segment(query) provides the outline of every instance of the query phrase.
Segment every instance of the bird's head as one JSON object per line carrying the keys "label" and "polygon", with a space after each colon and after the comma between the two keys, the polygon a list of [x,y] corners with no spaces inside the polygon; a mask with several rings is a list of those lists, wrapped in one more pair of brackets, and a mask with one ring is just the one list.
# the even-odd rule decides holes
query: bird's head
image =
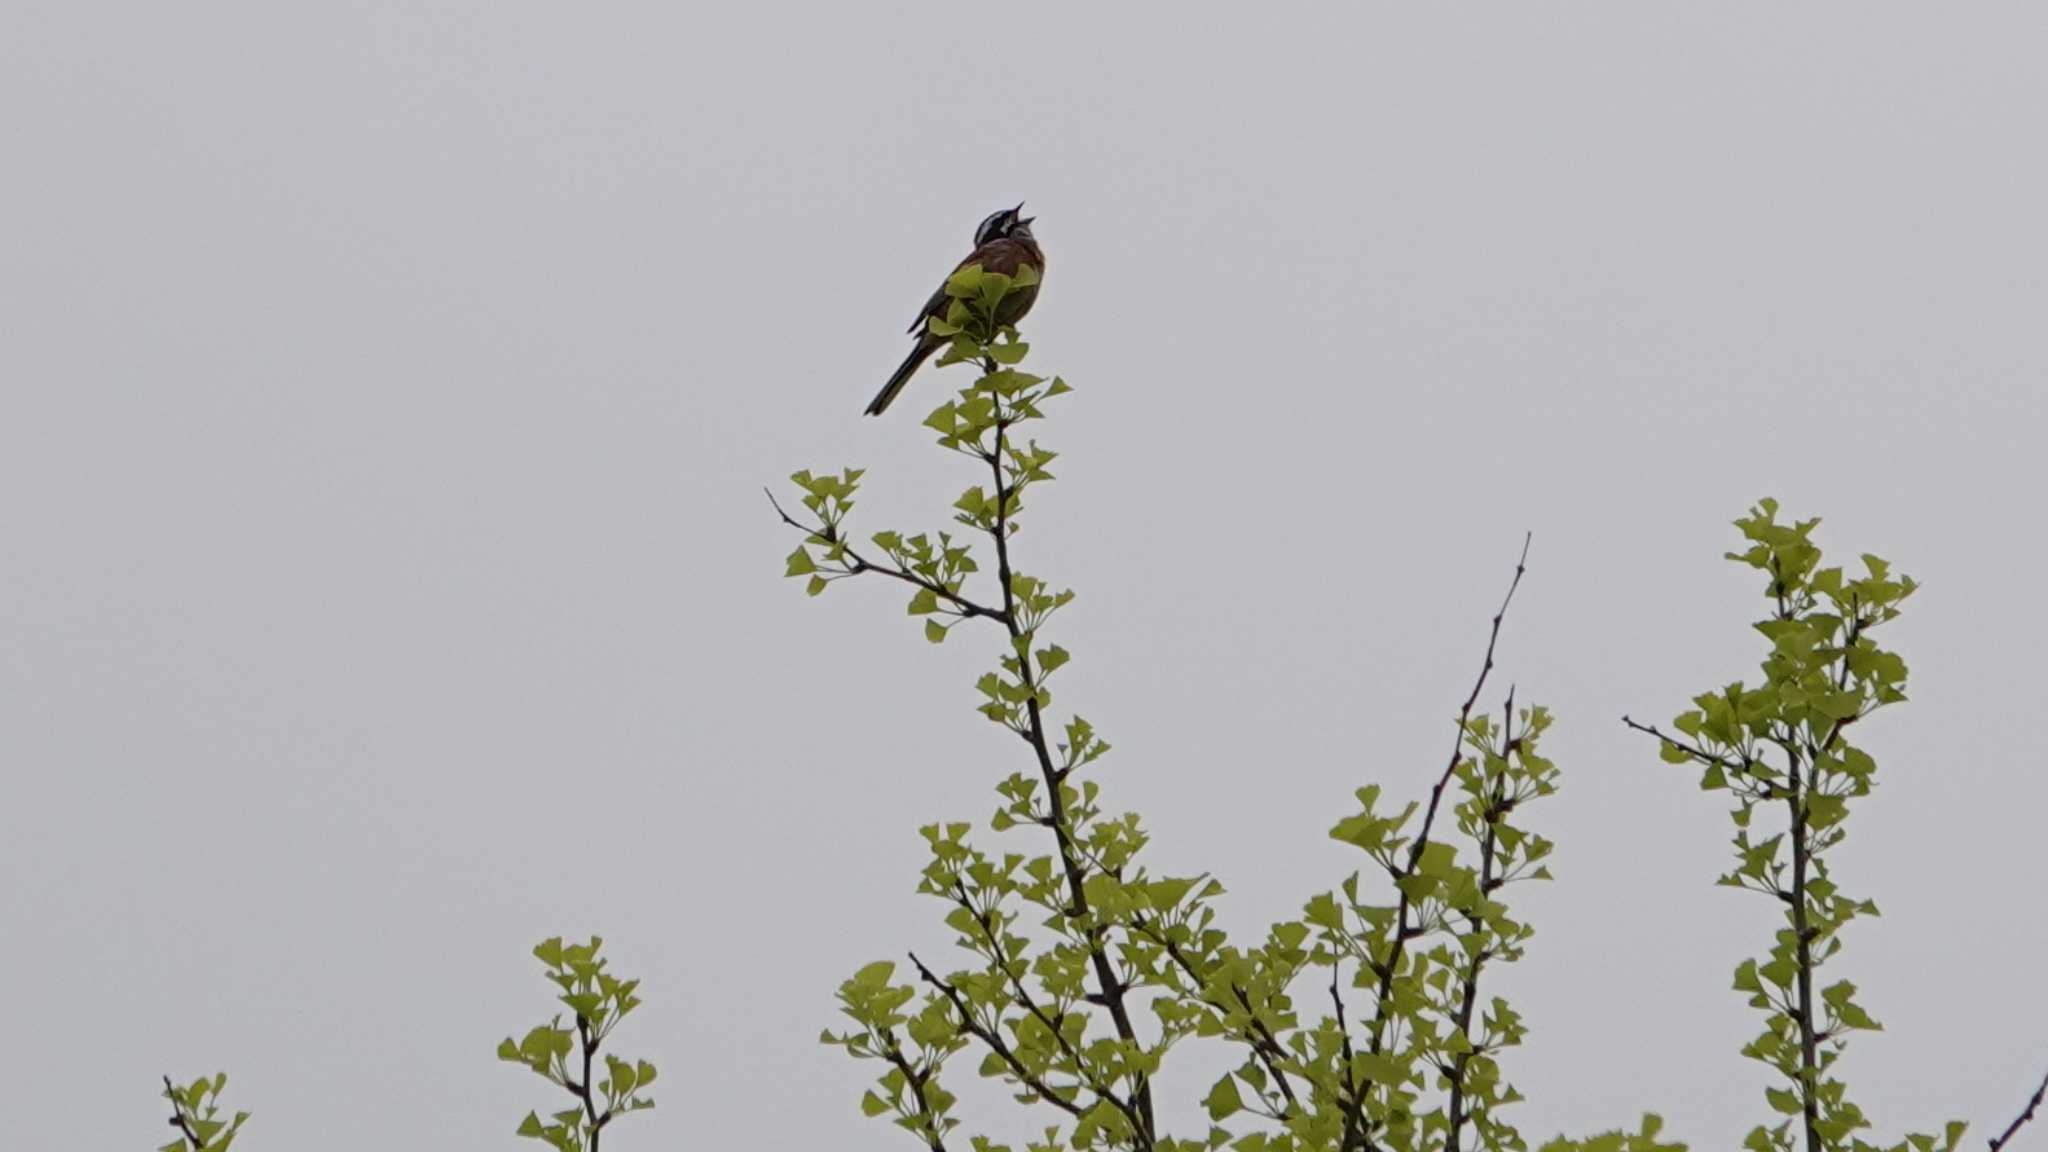
{"label": "bird's head", "polygon": [[983,220],[975,232],[974,243],[977,248],[993,240],[1011,237],[1021,228],[1024,238],[1030,238],[1029,226],[1033,218],[1021,217],[1023,202],[1015,207],[1003,209],[993,213]]}

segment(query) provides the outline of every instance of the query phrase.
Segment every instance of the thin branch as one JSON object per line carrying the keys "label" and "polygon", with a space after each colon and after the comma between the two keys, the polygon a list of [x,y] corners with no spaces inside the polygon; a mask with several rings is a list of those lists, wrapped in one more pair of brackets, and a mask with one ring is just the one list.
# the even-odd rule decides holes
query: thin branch
{"label": "thin branch", "polygon": [[1625,714],[1621,720],[1630,729],[1651,736],[1667,746],[1674,748],[1699,761],[1716,765],[1727,771],[1742,773],[1747,769],[1743,763],[1709,752],[1695,744],[1671,736],[1655,725],[1643,725]]}
{"label": "thin branch", "polygon": [[[1492,621],[1482,666],[1470,692],[1460,708],[1454,744],[1447,766],[1433,787],[1422,824],[1410,850],[1407,865],[1397,880],[1416,873],[1440,806],[1441,798],[1460,761],[1472,711],[1495,665],[1494,658],[1503,621],[1526,570],[1526,560],[1534,533],[1527,533],[1510,585]],[[1421,927],[1410,922],[1412,903],[1405,889],[1397,884],[1399,891],[1394,935],[1385,962],[1375,960],[1379,975],[1370,1051],[1377,1056],[1384,1050],[1393,982],[1409,940],[1421,933]],[[1358,1089],[1350,1105],[1347,1125],[1363,1112],[1371,1082]]]}
{"label": "thin branch", "polygon": [[918,1108],[918,1115],[925,1120],[926,1130],[924,1134],[928,1148],[933,1152],[947,1152],[937,1116],[930,1105],[926,1090],[932,1073],[918,1071],[903,1054],[891,1031],[881,1033],[885,1045],[883,1057],[901,1073],[910,1086]]}
{"label": "thin branch", "polygon": [[176,1089],[168,1075],[163,1077],[168,1096],[172,1101],[174,1109],[174,1116],[168,1123],[179,1130],[184,1138],[189,1142],[194,1152],[199,1152],[205,1145],[192,1128],[185,1114],[185,1108],[179,1104],[176,1095]]}
{"label": "thin branch", "polygon": [[1788,793],[1786,798],[1790,811],[1793,871],[1789,903],[1795,938],[1797,1004],[1794,1016],[1799,1029],[1801,1073],[1799,1085],[1808,1152],[1822,1152],[1823,1138],[1820,1128],[1819,1102],[1815,1079],[1820,1069],[1814,1014],[1813,975],[1815,964],[1811,948],[1814,932],[1809,923],[1807,889],[1812,850],[1805,819],[1805,802],[1799,761],[1796,755],[1787,767]]}
{"label": "thin branch", "polygon": [[[1533,532],[1528,532],[1516,566],[1510,586],[1497,613],[1493,618],[1484,663],[1471,692],[1461,708],[1461,717],[1468,717],[1482,691],[1488,675],[1494,666],[1494,654],[1504,618],[1526,569],[1527,555],[1533,539]],[[1462,747],[1462,728],[1459,742]]]}
{"label": "thin branch", "polygon": [[1000,1035],[977,1020],[959,990],[949,982],[938,976],[911,952],[910,957],[921,978],[945,996],[969,1033],[979,1039],[1006,1064],[1018,1079],[1040,1097],[1077,1119],[1087,1111],[1059,1093],[1049,1084],[1028,1071]]}
{"label": "thin branch", "polygon": [[[975,906],[961,883],[955,880],[954,902],[973,917],[990,949],[990,957],[1012,988],[1016,1003],[1030,1013],[1051,1035],[1064,1054],[1074,1062],[1078,1075],[1097,1096],[1114,1104],[1135,1124],[1138,1118],[1131,1105],[1095,1079],[1087,1075],[1087,1062],[1068,1039],[1056,1020],[1032,996],[1028,987],[1004,959],[1004,950],[989,916]],[[913,954],[911,959],[928,978],[929,973]],[[950,985],[934,984],[948,993],[951,999]],[[961,1002],[954,1000],[956,1010],[962,1010]]]}
{"label": "thin branch", "polygon": [[[1820,1127],[1818,1036],[1814,1020],[1813,972],[1816,964],[1810,947],[1815,933],[1809,922],[1807,887],[1813,845],[1808,836],[1801,751],[1792,740],[1778,741],[1786,757],[1784,798],[1787,802],[1793,861],[1789,916],[1793,928],[1796,970],[1793,1018],[1799,1032],[1799,1074],[1796,1079],[1807,1152],[1822,1152],[1825,1143]],[[1800,609],[1787,601],[1780,564],[1774,555],[1771,567],[1779,589],[1776,599],[1778,621],[1791,621]],[[1807,769],[1818,778],[1818,762],[1810,762]]]}
{"label": "thin branch", "polygon": [[1254,1014],[1254,1010],[1244,990],[1233,983],[1232,990],[1250,1018],[1250,1028],[1256,1038],[1253,1048],[1269,1071],[1287,1106],[1286,1111],[1278,1118],[1284,1120],[1299,1112],[1300,1104],[1281,1063],[1289,1056],[1266,1023]]}
{"label": "thin branch", "polygon": [[2034,1118],[2037,1111],[2048,1096],[2048,1077],[2044,1077],[2042,1084],[2036,1089],[2023,1110],[2004,1130],[2000,1135],[1988,1141],[1990,1152],[2000,1152],[2019,1130]]}
{"label": "thin branch", "polygon": [[[1506,772],[1504,767],[1500,779],[1482,792],[1486,804],[1482,812],[1484,828],[1481,840],[1480,896],[1483,901],[1495,887],[1494,869],[1498,824],[1506,811]],[[1459,1152],[1462,1129],[1467,1119],[1466,1103],[1466,1073],[1471,1057],[1477,1049],[1469,1047],[1454,1058],[1450,1074],[1451,1085],[1447,1107],[1448,1129],[1445,1146],[1447,1152]],[[1481,971],[1491,952],[1482,947],[1473,952],[1463,975],[1460,1003],[1454,1020],[1459,1030],[1469,1042]],[[1511,687],[1504,708],[1502,746],[1506,754],[1512,754],[1517,745],[1513,734],[1514,692]],[[1484,922],[1476,912],[1467,917],[1475,934],[1481,930]]]}
{"label": "thin branch", "polygon": [[[1268,1026],[1256,1016],[1253,1007],[1243,989],[1233,984],[1231,989],[1246,1012],[1249,1024],[1239,1038],[1249,1046],[1267,1069],[1287,1104],[1287,1110],[1279,1119],[1285,1119],[1299,1111],[1300,1104],[1281,1062],[1290,1058]],[[1140,915],[1133,919],[1133,929],[1160,945],[1181,970],[1200,987],[1206,984],[1206,980],[1183,950],[1149,920]]]}
{"label": "thin branch", "polygon": [[[1863,628],[1862,620],[1857,611],[1855,599],[1851,598],[1851,620],[1847,626],[1841,652],[1841,661],[1837,671],[1836,688],[1838,692],[1846,689],[1851,670],[1849,656],[1861,637]],[[1826,737],[1815,749],[1815,775],[1818,779],[1818,755],[1831,751],[1844,729],[1862,718],[1866,713],[1859,708],[1857,713],[1833,722]]]}
{"label": "thin branch", "polygon": [[[1440,806],[1441,799],[1461,760],[1471,713],[1495,665],[1494,656],[1504,618],[1526,569],[1526,560],[1533,533],[1525,534],[1525,541],[1507,593],[1492,621],[1483,664],[1470,692],[1460,708],[1456,735],[1448,763],[1432,789],[1428,806],[1417,837],[1410,849],[1408,864],[1404,874],[1412,875],[1420,862]],[[1403,923],[1409,903],[1404,893],[1400,901]],[[1389,963],[1383,975],[1383,983],[1390,982],[1393,965]]]}
{"label": "thin branch", "polygon": [[578,1095],[590,1124],[589,1152],[598,1152],[602,1130],[614,1116],[609,1107],[601,1115],[596,1109],[593,1087],[593,1063],[600,1040],[592,1033],[589,1019],[579,1012],[576,1018],[583,1059],[583,1077],[581,1083],[565,1080],[565,1085]]}
{"label": "thin branch", "polygon": [[[1126,988],[1113,969],[1100,925],[1093,925],[1083,872],[1069,826],[1061,790],[1064,777],[1054,762],[1038,697],[1038,685],[1029,651],[1018,652],[1018,678],[1026,693],[1027,730],[1023,735],[1034,751],[1047,790],[1048,822],[1054,833],[1066,879],[1073,917],[1087,925],[1089,958],[1100,988],[1101,1002],[1107,1007],[1120,1040],[1138,1047],[1137,1033],[1125,1001]],[[1009,512],[1014,491],[1003,471],[1008,422],[999,414],[994,427],[993,450],[987,458],[995,485],[996,513],[990,535],[994,542],[1003,606],[999,618],[1014,644],[1025,636],[1018,619],[1009,549]],[[1132,1075],[1134,1103],[1142,1122],[1136,1124],[1135,1147],[1144,1152],[1156,1144],[1154,1113],[1148,1079],[1135,1071]],[[998,367],[990,360],[985,366],[992,374]]]}
{"label": "thin branch", "polygon": [[1333,1003],[1335,1020],[1340,1038],[1343,1063],[1343,1076],[1342,1083],[1346,1104],[1343,1115],[1343,1130],[1340,1140],[1340,1148],[1350,1149],[1362,1141],[1369,1143],[1363,1135],[1357,1131],[1361,1115],[1360,1110],[1350,1106],[1349,1101],[1364,1099],[1364,1089],[1356,1083],[1352,1069],[1355,1054],[1348,1027],[1345,1002],[1340,989],[1341,957],[1334,957],[1331,966],[1332,973],[1329,991]]}
{"label": "thin branch", "polygon": [[780,506],[771,489],[764,485],[762,491],[783,523],[828,543],[833,542],[834,536],[829,530],[829,526],[824,529],[814,529],[794,519]]}
{"label": "thin branch", "polygon": [[869,572],[893,578],[929,592],[951,604],[963,618],[987,618],[1007,623],[1006,613],[977,603],[942,585],[896,565],[879,563],[866,558],[830,524],[810,526],[795,519],[782,508],[771,491],[764,487],[764,492],[782,522],[806,534],[808,538],[830,545],[836,545],[849,560],[847,575],[856,575]]}

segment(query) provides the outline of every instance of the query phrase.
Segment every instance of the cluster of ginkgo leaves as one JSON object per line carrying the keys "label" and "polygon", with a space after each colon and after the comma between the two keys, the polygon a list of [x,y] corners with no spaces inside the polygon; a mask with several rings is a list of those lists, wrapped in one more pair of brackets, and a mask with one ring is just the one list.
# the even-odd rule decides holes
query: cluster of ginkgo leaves
{"label": "cluster of ginkgo leaves", "polygon": [[223,1070],[210,1078],[203,1076],[187,1085],[179,1085],[168,1077],[164,1078],[164,1097],[172,1103],[173,1113],[168,1123],[179,1131],[178,1138],[161,1146],[158,1152],[227,1152],[251,1114],[237,1111],[228,1121],[219,1118],[219,1095],[227,1084],[227,1075]]}
{"label": "cluster of ginkgo leaves", "polygon": [[[620,1021],[640,1004],[637,979],[619,979],[606,971],[606,959],[598,955],[603,939],[593,936],[586,944],[566,944],[557,936],[537,944],[532,953],[547,967],[548,979],[560,989],[557,999],[570,1010],[567,1023],[560,1014],[528,1031],[521,1040],[503,1039],[496,1052],[501,1060],[522,1065],[568,1092],[574,1103],[546,1118],[530,1111],[517,1129],[517,1135],[538,1139],[561,1152],[599,1152],[602,1133],[619,1116],[655,1106],[645,1093],[656,1077],[656,1068],[646,1060],[630,1061],[600,1050]],[[596,1080],[601,1059],[603,1079]]]}

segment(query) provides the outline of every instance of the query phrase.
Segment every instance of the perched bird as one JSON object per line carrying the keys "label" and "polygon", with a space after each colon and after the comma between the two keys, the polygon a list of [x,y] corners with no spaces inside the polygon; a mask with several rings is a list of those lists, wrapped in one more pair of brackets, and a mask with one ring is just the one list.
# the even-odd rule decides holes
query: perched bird
{"label": "perched bird", "polygon": [[[1029,265],[1043,278],[1045,258],[1030,228],[1035,217],[1022,217],[1022,202],[1014,208],[1001,210],[988,216],[975,230],[974,249],[954,270],[979,264],[984,271],[1014,276],[1022,266]],[[929,323],[933,318],[944,319],[950,303],[943,281],[907,331],[918,338],[910,353],[866,409],[866,415],[881,416],[927,359],[949,342],[947,338],[930,334]],[[1037,284],[1016,289],[1004,298],[997,321],[1013,325],[1029,311],[1039,290]]]}

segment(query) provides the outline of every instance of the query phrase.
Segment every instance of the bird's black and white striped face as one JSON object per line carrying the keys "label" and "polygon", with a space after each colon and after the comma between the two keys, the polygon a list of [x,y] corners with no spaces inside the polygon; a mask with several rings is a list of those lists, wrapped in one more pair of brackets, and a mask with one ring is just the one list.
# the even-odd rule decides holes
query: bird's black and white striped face
{"label": "bird's black and white striped face", "polygon": [[1009,208],[997,211],[983,220],[976,230],[973,242],[977,248],[993,240],[1005,237],[1019,224],[1021,211],[1023,205],[1021,201],[1015,208]]}

